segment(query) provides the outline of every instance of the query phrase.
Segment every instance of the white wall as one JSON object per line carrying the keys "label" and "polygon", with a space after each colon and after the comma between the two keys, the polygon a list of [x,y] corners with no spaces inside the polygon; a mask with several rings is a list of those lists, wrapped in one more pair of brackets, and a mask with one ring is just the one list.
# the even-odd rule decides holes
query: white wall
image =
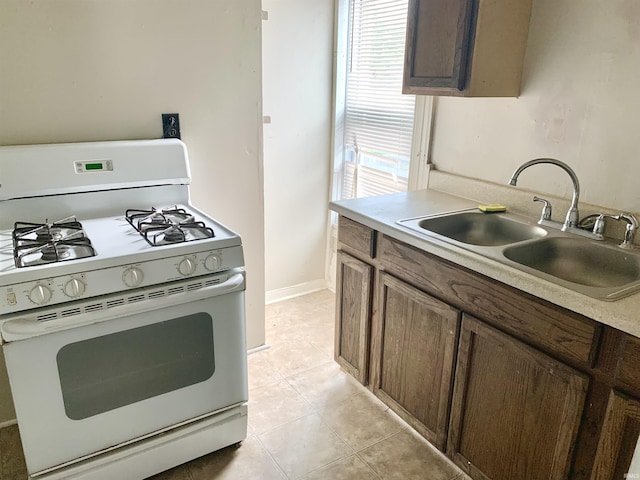
{"label": "white wall", "polygon": [[627,478],[631,479],[634,478],[640,478],[640,440],[639,440],[634,453],[630,467],[628,472]]}
{"label": "white wall", "polygon": [[[247,299],[248,347],[264,344],[264,242],[261,127],[261,33],[260,0],[90,0],[0,0],[0,145],[129,139],[157,138],[161,137],[161,112],[176,112],[180,114],[182,137],[189,149],[193,179],[192,196],[194,203],[240,233],[243,239],[248,274]],[[14,417],[8,399],[6,379],[0,378],[0,423]]]}
{"label": "white wall", "polygon": [[[538,157],[554,157],[572,165],[580,180],[582,189],[581,201],[631,211],[640,211],[640,196],[637,185],[640,172],[639,122],[640,96],[637,92],[637,82],[640,77],[640,2],[632,0],[535,0],[533,7],[521,97],[517,99],[438,98],[431,159],[440,170],[506,184],[514,169],[525,161]],[[568,176],[556,167],[538,165],[521,174],[518,186],[565,196],[571,195],[571,183]]]}
{"label": "white wall", "polygon": [[333,19],[334,0],[263,0],[262,7],[268,14],[268,20],[263,22],[263,82],[264,114],[271,117],[271,123],[264,126],[265,230],[265,259],[267,300],[324,286],[327,212],[330,166]]}

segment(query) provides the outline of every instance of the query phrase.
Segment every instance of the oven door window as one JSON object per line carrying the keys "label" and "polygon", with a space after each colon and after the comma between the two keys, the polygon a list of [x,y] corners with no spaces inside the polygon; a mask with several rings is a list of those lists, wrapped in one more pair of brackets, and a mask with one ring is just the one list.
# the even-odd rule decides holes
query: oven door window
{"label": "oven door window", "polygon": [[205,313],[199,313],[66,345],[57,353],[57,363],[66,415],[73,420],[83,419],[208,380],[215,371],[214,352],[213,323],[211,316]]}

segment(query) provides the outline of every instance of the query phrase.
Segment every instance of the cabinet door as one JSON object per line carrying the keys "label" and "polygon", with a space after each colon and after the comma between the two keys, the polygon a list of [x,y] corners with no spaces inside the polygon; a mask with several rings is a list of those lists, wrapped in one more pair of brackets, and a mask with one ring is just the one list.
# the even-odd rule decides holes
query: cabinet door
{"label": "cabinet door", "polygon": [[409,5],[405,56],[404,79],[404,93],[420,93],[411,89],[420,87],[451,88],[462,91],[465,87],[466,75],[469,53],[472,21],[474,6],[474,0],[410,0]]}
{"label": "cabinet door", "polygon": [[511,337],[464,314],[462,322],[449,434],[448,455],[462,468],[475,479],[508,480],[518,479],[537,480],[555,480],[568,478],[574,444],[584,407],[588,380],[586,376]]}
{"label": "cabinet door", "polygon": [[337,256],[337,286],[336,309],[335,344],[334,355],[336,362],[342,366],[345,370],[365,385],[368,383],[368,366],[371,308],[372,285],[373,267],[339,250]]}
{"label": "cabinet door", "polygon": [[409,0],[403,85],[403,93],[426,95],[438,95],[486,97],[519,96],[531,12],[532,0]]}
{"label": "cabinet door", "polygon": [[619,392],[613,390],[610,395],[604,422],[598,445],[594,466],[592,473],[591,480],[614,480],[623,479],[629,468],[637,444],[640,431],[640,401],[630,398]]}
{"label": "cabinet door", "polygon": [[374,393],[435,446],[443,450],[445,446],[454,359],[460,314],[458,310],[387,274],[381,273],[378,281],[372,357],[374,363],[372,377]]}

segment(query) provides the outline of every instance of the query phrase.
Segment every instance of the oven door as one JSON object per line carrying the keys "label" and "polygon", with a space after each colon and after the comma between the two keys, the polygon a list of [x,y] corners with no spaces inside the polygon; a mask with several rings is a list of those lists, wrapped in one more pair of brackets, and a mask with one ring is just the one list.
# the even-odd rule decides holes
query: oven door
{"label": "oven door", "polygon": [[[34,323],[21,318],[2,323],[3,334],[23,339],[3,345],[28,471],[35,473],[180,423],[247,402],[247,381],[244,310],[244,272],[227,275],[219,284],[191,290],[185,287],[183,293],[126,304],[96,314],[85,313],[77,316],[74,327],[68,318]],[[136,299],[146,292],[136,291]]]}

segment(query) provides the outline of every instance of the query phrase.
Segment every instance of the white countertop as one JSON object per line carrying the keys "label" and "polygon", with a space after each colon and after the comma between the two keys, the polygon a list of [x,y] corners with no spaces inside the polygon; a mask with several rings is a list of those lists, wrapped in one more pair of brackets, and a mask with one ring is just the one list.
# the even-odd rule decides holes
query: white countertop
{"label": "white countertop", "polygon": [[640,338],[640,292],[615,301],[604,301],[589,297],[472,252],[438,239],[418,234],[396,222],[403,219],[428,215],[443,213],[477,207],[477,202],[433,190],[419,190],[419,191],[332,202],[330,209],[344,216],[429,253],[433,254],[491,278],[630,334]]}

